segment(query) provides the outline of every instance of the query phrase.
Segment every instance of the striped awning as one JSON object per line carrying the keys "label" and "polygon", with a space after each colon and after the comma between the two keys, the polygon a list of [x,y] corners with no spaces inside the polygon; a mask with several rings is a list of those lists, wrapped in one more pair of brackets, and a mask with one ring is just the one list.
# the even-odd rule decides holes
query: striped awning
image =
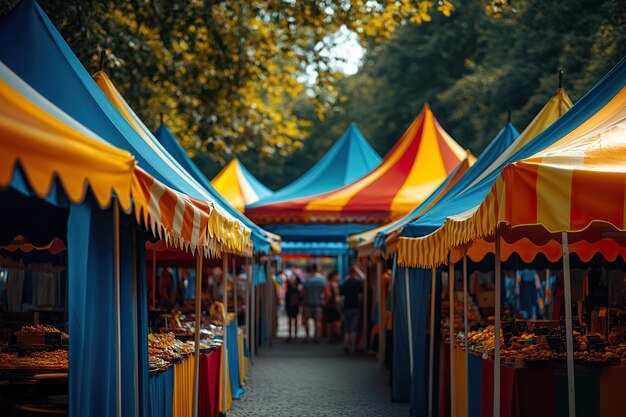
{"label": "striped awning", "polygon": [[371,256],[375,254],[375,249],[381,249],[374,247],[374,241],[381,232],[397,230],[402,226],[426,211],[440,200],[463,176],[472,165],[473,161],[473,157],[468,154],[448,176],[444,182],[432,193],[428,200],[424,201],[419,207],[419,211],[413,210],[399,219],[359,234],[351,235],[348,239],[349,246],[357,251],[359,257]]}
{"label": "striped awning", "polygon": [[244,213],[245,207],[271,195],[272,191],[264,185],[248,171],[238,158],[234,158],[210,181],[213,186],[228,202],[240,212]]}
{"label": "striped awning", "polygon": [[[451,249],[470,245],[474,240],[492,237],[498,228],[502,228],[504,239],[511,242],[526,236],[536,245],[543,245],[563,231],[579,233],[574,239],[590,243],[602,241],[608,231],[626,231],[626,87],[626,61],[622,61],[593,91],[599,93],[595,105],[604,98],[604,104],[590,114],[585,114],[596,97],[590,92],[570,110],[567,120],[561,119],[548,134],[557,136],[550,146],[528,157],[508,165],[504,168],[479,206],[447,219],[443,227],[422,238],[400,239],[399,262],[403,265],[430,267],[446,263]],[[583,121],[579,121],[583,114],[587,115]],[[611,86],[615,92],[611,96]]]}
{"label": "striped awning", "polygon": [[[92,76],[101,90],[151,150],[150,156],[156,163],[168,166],[178,174],[177,180],[188,189],[194,190],[194,196],[190,196],[164,184],[144,172],[145,175],[138,174],[134,184],[135,190],[143,195],[142,201],[137,202],[135,211],[138,217],[143,219],[146,224],[153,228],[160,225],[161,236],[176,247],[195,250],[197,246],[203,247],[206,254],[215,254],[223,250],[231,253],[242,254],[250,252],[250,229],[217,205],[206,190],[191,177],[166,151],[129,106],[107,75],[102,70]],[[140,210],[143,210],[143,216],[139,217]]]}
{"label": "striped awning", "polygon": [[129,152],[113,147],[48,101],[23,81],[0,61],[0,187],[9,186],[18,165],[25,175],[34,193],[42,198],[47,196],[55,179],[58,179],[68,199],[73,203],[82,202],[89,187],[100,207],[104,208],[109,206],[113,197],[117,198],[122,209],[129,212],[131,208],[131,185],[135,161]]}
{"label": "striped awning", "polygon": [[364,177],[346,186],[333,191],[305,198],[264,206],[262,214],[252,210],[248,212],[251,218],[263,222],[298,223],[349,223],[382,224],[402,216],[426,199],[446,178],[451,171],[464,159],[468,157],[468,153],[449,136],[438,123],[429,106],[425,105],[423,109],[378,167]]}

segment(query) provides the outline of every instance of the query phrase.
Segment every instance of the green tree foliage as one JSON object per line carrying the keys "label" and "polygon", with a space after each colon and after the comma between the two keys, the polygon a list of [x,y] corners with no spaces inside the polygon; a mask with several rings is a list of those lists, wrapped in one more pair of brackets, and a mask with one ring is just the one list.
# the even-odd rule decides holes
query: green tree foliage
{"label": "green tree foliage", "polygon": [[[342,27],[354,32],[363,43],[368,39],[389,39],[396,28],[407,22],[429,21],[431,13],[450,14],[453,5],[446,0],[347,1],[341,0],[297,1],[293,0],[248,0],[244,1],[204,0],[173,1],[169,0],[84,0],[78,1],[40,0],[41,5],[84,65],[93,72],[97,69],[101,48],[109,51],[105,69],[132,106],[150,127],[155,127],[160,113],[164,113],[166,122],[191,153],[208,154],[210,159],[221,161],[248,150],[264,156],[285,155],[298,148],[311,121],[294,115],[291,103],[306,87],[301,75],[306,71],[316,73],[316,82],[307,88],[307,99],[315,115],[321,116],[337,99],[336,83],[342,76],[326,52],[333,46],[334,36]],[[0,14],[9,10],[18,0],[0,0]]]}
{"label": "green tree foliage", "polygon": [[[318,160],[353,120],[381,154],[388,151],[427,101],[443,127],[460,143],[478,154],[505,123],[508,110],[512,110],[512,122],[522,130],[558,87],[557,70],[562,69],[565,74],[564,85],[573,100],[577,100],[626,54],[626,2],[619,0],[512,0],[507,2],[491,2],[485,11],[485,3],[473,1],[455,2],[455,10],[450,17],[434,14],[430,23],[419,25],[409,24],[396,31],[392,40],[385,43],[370,43],[361,71],[337,84],[340,97],[323,122],[314,122],[304,147],[285,160],[277,161],[271,173],[256,168],[258,158],[250,154],[244,159],[263,181],[273,186],[285,184],[298,176]],[[303,117],[311,112],[308,103],[301,101],[296,106],[295,113]]]}

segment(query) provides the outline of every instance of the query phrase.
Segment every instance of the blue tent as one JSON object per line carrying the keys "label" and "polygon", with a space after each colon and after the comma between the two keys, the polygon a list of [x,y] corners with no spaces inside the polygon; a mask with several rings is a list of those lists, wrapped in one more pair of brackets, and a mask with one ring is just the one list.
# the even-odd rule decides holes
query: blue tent
{"label": "blue tent", "polygon": [[[291,184],[277,191],[270,196],[250,205],[251,208],[309,196],[331,191],[349,184],[370,172],[380,163],[381,159],[354,124],[351,124],[344,134],[312,168]],[[271,224],[263,226],[268,230],[278,234],[286,241],[313,242],[344,242],[347,236],[369,229],[372,226],[357,224],[325,225],[314,224]]]}
{"label": "blue tent", "polygon": [[[488,168],[514,141],[519,136],[519,132],[512,123],[508,122],[499,132],[496,136],[483,151],[475,162],[457,183],[453,185],[445,194],[445,198],[456,195],[461,191],[474,179]],[[441,192],[447,188],[448,184],[454,173],[453,171],[448,177],[429,198],[405,216],[397,221],[385,226],[379,230],[375,238],[374,247],[385,250],[385,241],[391,232],[402,229],[408,224],[415,220],[417,216],[424,212],[424,211]]]}
{"label": "blue tent", "polygon": [[270,241],[274,240],[279,241],[277,237],[270,234],[254,223],[230,205],[215,189],[197,166],[186,153],[182,147],[174,136],[163,122],[154,133],[154,136],[169,153],[197,182],[203,186],[212,197],[216,201],[231,215],[238,219],[252,230],[251,238],[256,252],[269,253],[271,249]]}
{"label": "blue tent", "polygon": [[381,158],[366,140],[353,122],[343,135],[315,165],[295,181],[253,204],[249,207],[257,207],[267,204],[281,202],[323,193],[345,186],[364,176],[381,163]]}
{"label": "blue tent", "polygon": [[[292,183],[248,207],[253,208],[328,192],[349,184],[367,174],[381,162],[381,158],[363,136],[353,122],[341,137],[319,161],[308,171]],[[340,224],[336,225],[316,224],[265,224],[265,228],[281,236],[284,242],[299,242],[308,244],[297,246],[300,254],[323,255],[318,251],[322,247],[328,248],[328,243],[335,242],[341,246],[341,250],[333,246],[333,256],[338,256],[338,269],[343,277],[347,274],[349,249],[345,243],[347,236],[370,229],[371,225],[353,224]],[[296,250],[296,246],[292,246],[292,253]]]}

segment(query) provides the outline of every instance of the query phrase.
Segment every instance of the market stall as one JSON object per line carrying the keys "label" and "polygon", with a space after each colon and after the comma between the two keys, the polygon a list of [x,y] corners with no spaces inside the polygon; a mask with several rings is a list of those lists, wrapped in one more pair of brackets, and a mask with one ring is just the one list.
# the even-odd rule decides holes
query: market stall
{"label": "market stall", "polygon": [[[464,258],[471,243],[484,238],[495,240],[494,308],[495,322],[493,342],[493,402],[490,410],[480,409],[483,415],[508,413],[510,404],[503,390],[502,378],[509,378],[511,365],[528,367],[531,361],[561,361],[561,366],[554,367],[554,381],[558,381],[554,400],[555,410],[569,410],[569,415],[597,415],[596,393],[601,373],[590,366],[606,366],[622,359],[622,348],[616,335],[607,337],[592,331],[592,321],[586,316],[583,320],[584,305],[575,294],[587,280],[572,267],[573,243],[585,242],[584,251],[603,254],[603,239],[611,239],[623,247],[621,230],[623,219],[621,203],[600,207],[590,192],[606,201],[623,192],[622,158],[625,67],[623,60],[577,104],[533,141],[519,150],[497,179],[495,175],[482,189],[476,188],[473,197],[464,200],[466,212],[447,218],[443,227],[422,238],[401,239],[399,247],[399,261],[404,264],[434,267],[446,262],[454,272],[454,264]],[[501,309],[506,292],[501,246],[502,241],[512,244],[525,236],[535,246],[531,259],[541,253],[541,247],[552,239],[561,245],[562,261],[564,319],[546,326],[534,321],[526,321],[524,330],[507,340],[506,312]],[[576,397],[580,387],[591,394],[582,401]],[[527,280],[522,272],[522,282],[539,282],[533,275]],[[623,265],[614,265],[615,269],[623,271]],[[451,383],[451,391],[454,396],[455,385]],[[483,367],[482,380],[486,381]],[[485,385],[481,394],[485,398]],[[460,203],[455,210],[462,210]]]}

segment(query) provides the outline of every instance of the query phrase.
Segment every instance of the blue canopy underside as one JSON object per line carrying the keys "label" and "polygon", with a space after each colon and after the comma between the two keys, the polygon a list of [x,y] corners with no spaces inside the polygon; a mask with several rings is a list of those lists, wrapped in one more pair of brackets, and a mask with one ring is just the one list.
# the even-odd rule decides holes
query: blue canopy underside
{"label": "blue canopy underside", "polygon": [[270,224],[263,226],[268,230],[279,235],[283,238],[283,244],[289,241],[314,242],[345,242],[347,237],[352,234],[363,232],[371,228],[371,225],[355,224],[338,224],[334,225],[316,224]]}

